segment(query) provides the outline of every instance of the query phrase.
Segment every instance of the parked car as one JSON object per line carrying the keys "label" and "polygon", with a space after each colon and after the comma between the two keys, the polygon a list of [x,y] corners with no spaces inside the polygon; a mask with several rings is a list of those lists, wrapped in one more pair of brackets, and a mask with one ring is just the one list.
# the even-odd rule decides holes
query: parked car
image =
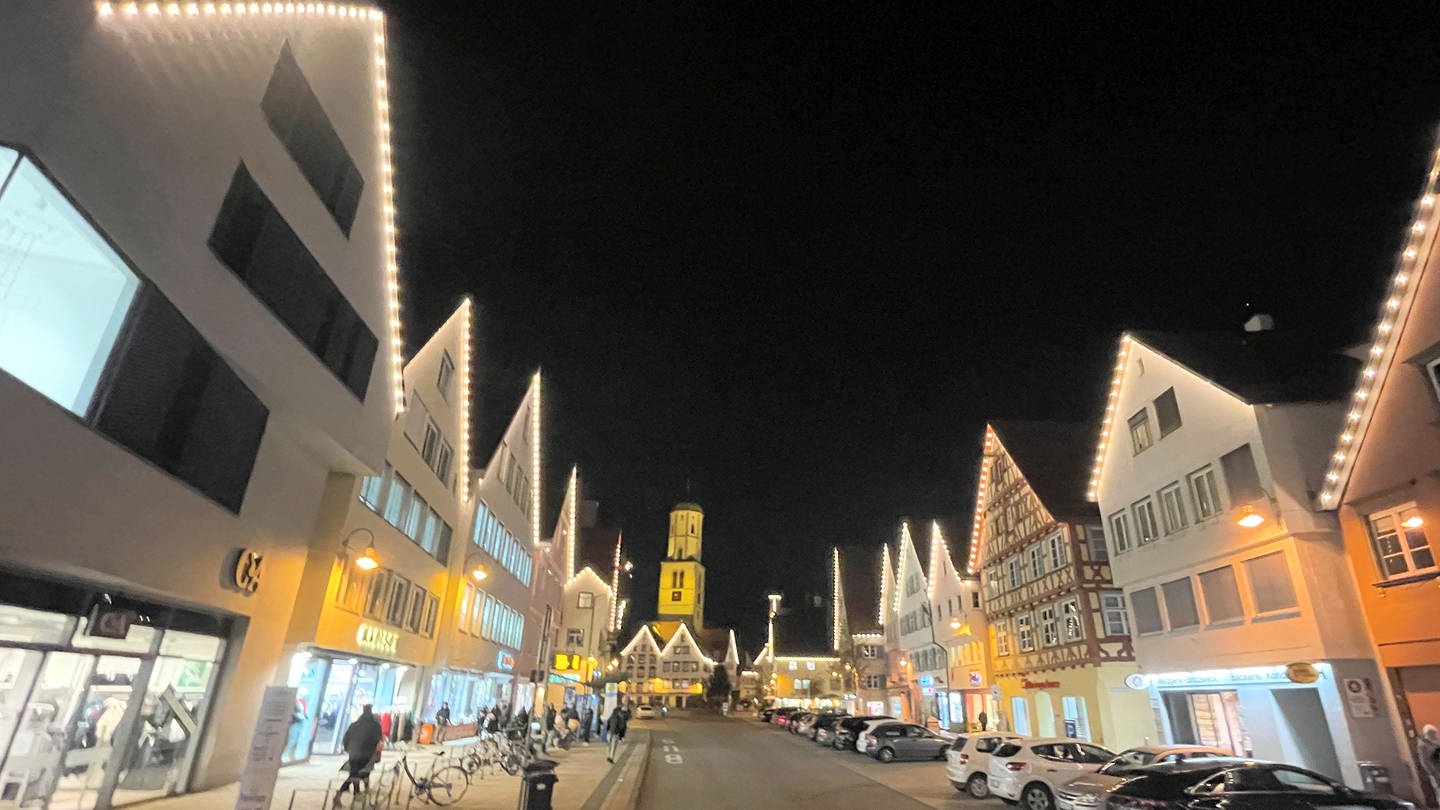
{"label": "parked car", "polygon": [[860,729],[868,722],[878,720],[895,720],[893,717],[881,715],[865,715],[861,716],[852,716],[841,719],[836,725],[831,743],[836,750],[855,750],[855,741]]}
{"label": "parked car", "polygon": [[839,722],[850,715],[843,713],[835,713],[821,716],[815,723],[811,730],[811,740],[823,745],[829,745],[834,736],[834,731]]}
{"label": "parked car", "polygon": [[1138,767],[1099,797],[1098,810],[1183,810],[1190,797],[1186,790],[1219,772],[1240,765],[1250,764],[1253,760],[1226,757],[1222,758],[1200,758]]}
{"label": "parked car", "polygon": [[1016,740],[1005,743],[991,753],[987,776],[988,786],[992,794],[1006,800],[1018,801],[1028,810],[1055,810],[1054,790],[1086,774],[1093,773],[1116,756],[1113,752],[1082,740],[1067,738],[1041,738]]}
{"label": "parked car", "polygon": [[946,770],[948,778],[956,789],[968,793],[972,798],[982,799],[990,796],[987,773],[991,752],[1007,741],[1022,739],[1020,734],[1009,732],[982,732],[971,734],[962,734],[955,739],[946,753],[947,763]]}
{"label": "parked car", "polygon": [[775,710],[773,717],[772,722],[782,727],[787,726],[790,717],[800,711],[795,707],[782,707]]}
{"label": "parked car", "polygon": [[879,727],[887,724],[901,722],[893,718],[886,718],[868,721],[860,727],[856,734],[855,750],[861,753],[865,753],[865,746],[869,734]]}
{"label": "parked car", "polygon": [[1059,810],[1088,810],[1097,806],[1100,798],[1106,791],[1140,769],[1150,765],[1177,762],[1199,758],[1230,757],[1232,752],[1210,747],[1189,745],[1170,745],[1166,746],[1143,746],[1126,749],[1100,768],[1097,773],[1078,778],[1055,791],[1055,804]]}
{"label": "parked car", "polygon": [[942,759],[951,743],[932,731],[916,724],[900,723],[889,723],[876,728],[867,738],[866,753],[883,762],[905,759]]}
{"label": "parked car", "polygon": [[795,734],[808,733],[808,727],[812,724],[815,717],[814,713],[810,712],[804,712],[793,715],[787,725],[787,729],[790,733]]}
{"label": "parked car", "polygon": [[761,711],[758,716],[761,721],[767,723],[771,723],[776,712],[776,708],[766,708]]}
{"label": "parked car", "polygon": [[634,714],[634,719],[638,720],[643,719],[654,719],[660,714],[655,707],[647,704],[643,704],[636,707]]}
{"label": "parked car", "polygon": [[1180,806],[1188,810],[1305,810],[1309,808],[1371,808],[1377,810],[1413,810],[1414,804],[1392,796],[1357,790],[1314,772],[1288,765],[1269,763],[1250,763],[1219,772],[1185,790],[1189,800]]}

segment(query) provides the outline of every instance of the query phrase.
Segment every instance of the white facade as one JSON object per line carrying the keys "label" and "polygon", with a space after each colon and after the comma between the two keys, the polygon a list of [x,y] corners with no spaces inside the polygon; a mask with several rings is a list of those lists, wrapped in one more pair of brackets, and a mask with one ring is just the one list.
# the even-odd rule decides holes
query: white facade
{"label": "white facade", "polygon": [[[1219,745],[1247,755],[1297,763],[1359,785],[1358,760],[1398,764],[1387,718],[1352,709],[1344,700],[1345,678],[1378,681],[1339,534],[1332,517],[1312,510],[1310,498],[1318,488],[1330,442],[1344,412],[1337,403],[1252,404],[1149,346],[1141,337],[1125,336],[1112,399],[1114,416],[1097,470],[1098,496],[1115,584],[1126,592],[1137,661],[1147,678],[1165,740]],[[1287,665],[1313,664],[1320,679],[1311,685],[1286,677]]]}
{"label": "white facade", "polygon": [[942,727],[965,730],[977,722],[981,712],[994,717],[993,699],[989,697],[988,624],[983,608],[979,580],[973,576],[961,578],[938,524],[932,522],[929,558],[926,577],[935,636],[946,651],[943,683],[936,684],[934,716],[938,717]]}
{"label": "white facade", "polygon": [[900,686],[909,718],[918,723],[941,722],[942,715],[948,716],[948,708],[941,708],[941,694],[948,685],[947,651],[940,643],[930,600],[930,586],[918,551],[911,536],[909,523],[901,525],[897,562],[897,581],[895,593],[895,623],[898,629],[898,644],[902,653]]}
{"label": "white facade", "polygon": [[[7,621],[0,648],[12,676],[0,690],[0,781],[23,798],[61,802],[83,786],[100,807],[223,784],[239,775],[265,685],[273,683],[317,518],[327,487],[380,469],[398,392],[397,314],[388,262],[392,240],[387,141],[382,140],[384,21],[366,10],[342,18],[261,13],[243,19],[103,14],[92,3],[72,2],[7,6],[0,36],[0,67],[23,80],[0,85],[0,184],[0,276],[0,478],[0,569]],[[290,236],[270,267],[303,261],[304,278],[345,312],[345,329],[367,330],[375,342],[369,368],[321,349],[316,325],[272,308],[256,291],[271,280],[230,268],[209,245],[241,163]],[[328,157],[343,154],[358,178],[340,225],[261,106],[286,48],[329,127]],[[174,759],[129,761],[140,745],[140,708],[173,686],[195,726],[169,722],[163,733]],[[95,711],[108,715],[113,749],[18,724],[25,705],[45,706],[46,725],[72,727]],[[350,353],[357,331],[329,343],[358,361],[370,361],[368,344]],[[103,639],[84,631],[91,615],[124,639]],[[84,322],[47,314],[69,309],[88,313]],[[44,368],[25,361],[39,352],[48,358]],[[246,421],[230,419],[243,403]]]}

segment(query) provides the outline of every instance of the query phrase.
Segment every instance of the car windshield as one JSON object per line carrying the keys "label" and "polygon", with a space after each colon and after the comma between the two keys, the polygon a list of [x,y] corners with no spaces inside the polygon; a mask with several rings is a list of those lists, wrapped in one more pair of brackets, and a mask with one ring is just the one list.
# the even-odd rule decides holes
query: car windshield
{"label": "car windshield", "polygon": [[1109,761],[1100,769],[1100,773],[1110,775],[1119,775],[1154,762],[1157,755],[1153,752],[1136,749],[1130,749],[1122,752]]}

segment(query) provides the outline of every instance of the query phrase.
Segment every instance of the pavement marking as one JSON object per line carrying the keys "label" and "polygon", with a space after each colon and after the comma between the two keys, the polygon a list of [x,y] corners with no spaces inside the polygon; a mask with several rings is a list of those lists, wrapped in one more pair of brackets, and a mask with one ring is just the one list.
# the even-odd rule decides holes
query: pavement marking
{"label": "pavement marking", "polygon": [[664,756],[667,764],[677,765],[678,764],[683,764],[683,759],[680,754],[674,753],[669,753]]}

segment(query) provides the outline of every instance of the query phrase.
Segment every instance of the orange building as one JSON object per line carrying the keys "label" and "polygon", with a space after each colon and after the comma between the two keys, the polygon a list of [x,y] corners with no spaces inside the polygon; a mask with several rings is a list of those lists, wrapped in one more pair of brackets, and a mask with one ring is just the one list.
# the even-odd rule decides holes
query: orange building
{"label": "orange building", "polygon": [[[1414,756],[1418,730],[1426,724],[1440,725],[1440,569],[1435,562],[1440,550],[1440,261],[1435,240],[1440,224],[1436,203],[1440,152],[1436,152],[1395,272],[1384,297],[1370,343],[1360,349],[1368,361],[1359,378],[1319,499],[1321,507],[1337,510],[1385,684],[1377,685],[1393,699],[1385,709],[1394,712],[1407,750]],[[1429,782],[1421,777],[1414,781],[1433,805]],[[1356,701],[1370,690],[1362,683]],[[1397,793],[1405,780],[1397,774]]]}

